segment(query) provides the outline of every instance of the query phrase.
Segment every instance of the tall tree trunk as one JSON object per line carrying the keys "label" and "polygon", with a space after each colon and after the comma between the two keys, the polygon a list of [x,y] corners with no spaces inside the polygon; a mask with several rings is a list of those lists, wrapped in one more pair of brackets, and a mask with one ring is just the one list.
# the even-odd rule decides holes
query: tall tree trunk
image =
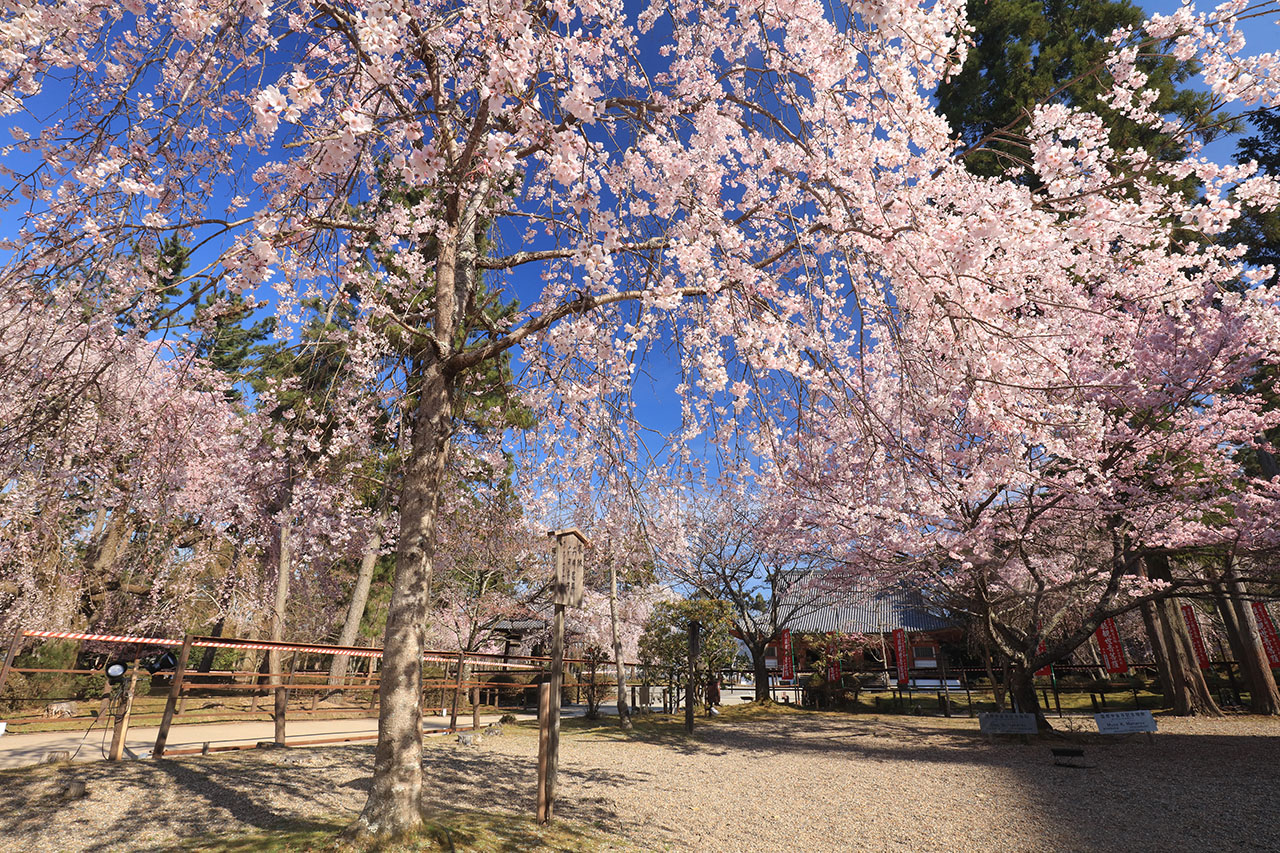
{"label": "tall tree trunk", "polygon": [[610,560],[610,612],[614,658],[616,670],[617,705],[621,728],[628,730],[633,727],[630,711],[627,701],[625,665],[623,659],[622,643],[619,628],[618,605],[618,587],[616,562]]}
{"label": "tall tree trunk", "polygon": [[1178,650],[1176,655],[1171,653],[1169,659],[1175,680],[1182,683],[1174,703],[1174,713],[1180,716],[1204,715],[1209,716],[1222,716],[1222,712],[1213,698],[1195,654],[1190,637],[1177,602],[1170,598],[1160,603],[1166,643],[1169,648]]}
{"label": "tall tree trunk", "polygon": [[397,546],[395,579],[387,618],[380,689],[379,734],[369,798],[353,828],[356,835],[373,836],[399,835],[416,831],[422,824],[422,762],[421,725],[422,666],[425,649],[425,620],[430,609],[430,584],[435,554],[438,506],[453,427],[453,401],[456,376],[444,369],[460,327],[459,314],[464,311],[475,282],[479,209],[489,191],[483,179],[469,197],[449,199],[446,214],[456,225],[439,230],[436,249],[434,311],[431,322],[434,338],[409,376],[420,377],[418,403],[412,426],[412,442],[400,496],[400,531]]}
{"label": "tall tree trunk", "polygon": [[421,825],[422,766],[421,722],[422,665],[425,648],[425,618],[430,606],[429,590],[435,552],[438,500],[447,459],[451,426],[451,378],[445,375],[437,359],[423,368],[420,396],[413,427],[411,451],[406,468],[400,504],[400,532],[397,546],[395,579],[387,617],[379,694],[379,731],[373,777],[368,799],[354,828],[359,835],[384,836],[412,832]]}
{"label": "tall tree trunk", "polygon": [[[1164,598],[1154,603],[1153,607],[1157,622],[1168,675],[1161,674],[1166,680],[1174,713],[1179,716],[1206,715],[1221,716],[1221,712],[1211,695],[1196,660],[1189,636],[1175,600]],[[1167,555],[1155,554],[1143,558],[1147,573],[1153,580],[1172,582],[1172,574]]]}
{"label": "tall tree trunk", "polygon": [[1218,580],[1211,583],[1211,591],[1214,598],[1215,606],[1223,625],[1223,629],[1230,652],[1230,659],[1241,671],[1247,686],[1250,678],[1243,671],[1242,661],[1245,655],[1244,647],[1242,641],[1242,631],[1236,619],[1236,615],[1226,591],[1225,584]]}
{"label": "tall tree trunk", "polygon": [[[292,570],[291,559],[291,506],[287,505],[282,511],[279,539],[278,567],[270,633],[270,641],[279,643],[283,641],[290,582]],[[283,683],[283,651],[273,648],[268,654],[270,677],[269,683],[274,689],[274,729],[275,743],[285,745],[285,735],[287,694],[279,688]]]}
{"label": "tall tree trunk", "polygon": [[[363,550],[359,571],[351,595],[344,624],[337,642],[339,646],[354,646],[367,603],[373,575],[382,542],[381,531],[388,518],[388,511],[384,508],[377,513],[372,533]],[[335,654],[332,661],[328,684],[332,686],[342,686],[347,676],[350,657],[345,654]]]}
{"label": "tall tree trunk", "polygon": [[[1235,572],[1234,566],[1228,563],[1222,573],[1223,588],[1233,618],[1227,621],[1233,622],[1237,633],[1233,648],[1249,687],[1250,697],[1250,710],[1255,713],[1269,715],[1280,715],[1280,693],[1260,641],[1255,618],[1247,601],[1247,592]],[[1228,626],[1229,640],[1232,631]]]}
{"label": "tall tree trunk", "polygon": [[456,731],[459,705],[463,691],[463,683],[467,680],[466,673],[468,666],[465,659],[465,650],[460,650],[458,654],[455,685],[452,694],[449,727],[450,732]]}
{"label": "tall tree trunk", "polygon": [[767,642],[761,642],[747,644],[752,657],[755,682],[755,701],[763,701],[770,698],[769,685],[769,673],[766,656]]}
{"label": "tall tree trunk", "polygon": [[[95,527],[102,535],[96,540],[87,557],[90,579],[82,599],[81,611],[85,618],[86,628],[92,629],[108,600],[107,582],[115,576],[113,570],[118,559],[121,547],[132,534],[128,520],[128,513],[125,507],[117,507],[106,520],[102,516],[105,510],[99,510],[99,516],[95,521]],[[105,533],[102,526],[105,522]]]}
{"label": "tall tree trunk", "polygon": [[1010,668],[1010,675],[1008,692],[1010,697],[1016,705],[1019,712],[1035,714],[1038,729],[1047,730],[1052,729],[1040,706],[1034,683],[1034,671],[1021,662],[1012,662]]}
{"label": "tall tree trunk", "polygon": [[[210,636],[217,637],[222,637],[226,624],[226,613],[229,608],[235,586],[234,582],[242,552],[241,543],[237,538],[232,544],[232,551],[226,571],[221,582],[218,600],[219,604],[219,617],[210,632]],[[206,673],[211,672],[217,650],[211,646],[204,650],[201,659],[196,668],[197,672]]]}
{"label": "tall tree trunk", "polygon": [[1160,617],[1154,601],[1145,601],[1139,607],[1153,657],[1157,667],[1162,689],[1162,708],[1175,708],[1175,695],[1178,691],[1175,687],[1175,677],[1171,667]]}
{"label": "tall tree trunk", "polygon": [[994,670],[993,658],[989,648],[987,648],[983,656],[988,678],[992,686],[993,694],[993,698],[998,712],[1005,712],[1005,687],[996,676]]}

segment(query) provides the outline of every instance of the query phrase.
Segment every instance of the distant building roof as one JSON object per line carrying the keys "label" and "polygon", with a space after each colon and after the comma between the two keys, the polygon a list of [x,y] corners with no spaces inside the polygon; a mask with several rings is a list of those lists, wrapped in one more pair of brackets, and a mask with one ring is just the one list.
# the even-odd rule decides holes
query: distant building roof
{"label": "distant building roof", "polygon": [[[859,633],[868,634],[885,633],[901,628],[909,632],[923,632],[941,630],[957,626],[934,608],[929,607],[920,589],[896,588],[876,591],[856,589],[848,591],[823,593],[808,606],[794,608],[796,614],[785,626],[794,632],[817,633]],[[811,596],[811,592],[783,594]]]}

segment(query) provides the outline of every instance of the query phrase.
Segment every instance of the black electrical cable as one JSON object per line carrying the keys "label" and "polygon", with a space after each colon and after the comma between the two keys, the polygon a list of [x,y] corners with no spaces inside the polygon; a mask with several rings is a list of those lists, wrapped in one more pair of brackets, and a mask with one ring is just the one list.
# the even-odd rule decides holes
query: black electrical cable
{"label": "black electrical cable", "polygon": [[[104,719],[112,719],[118,706],[119,699],[123,692],[121,684],[113,689],[111,698],[106,713],[102,714],[89,725],[76,749],[72,754],[70,760],[74,761],[97,722]],[[100,747],[102,754],[106,757],[106,734],[110,727],[103,729],[103,741]]]}

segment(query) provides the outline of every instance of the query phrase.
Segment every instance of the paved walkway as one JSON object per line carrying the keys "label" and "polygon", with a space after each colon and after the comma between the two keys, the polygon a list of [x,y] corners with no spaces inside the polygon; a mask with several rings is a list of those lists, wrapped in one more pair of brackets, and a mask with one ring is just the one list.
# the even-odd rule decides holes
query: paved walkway
{"label": "paved walkway", "polygon": [[[93,761],[105,759],[111,740],[111,728],[96,726],[86,734],[85,730],[21,734],[0,734],[0,769],[16,768],[41,763],[51,752],[64,751],[74,755],[76,761]],[[170,730],[166,751],[200,750],[206,742],[212,748],[250,745],[274,739],[274,722],[268,720],[198,724],[175,724]],[[289,720],[286,727],[286,743],[375,737],[377,733],[377,718],[319,720],[311,719]],[[158,732],[157,726],[130,727],[126,741],[126,758],[150,758]],[[436,715],[424,717],[424,730],[448,728],[448,717]],[[481,714],[481,724],[486,725],[499,719],[499,713]],[[471,718],[469,713],[459,715],[458,726],[470,726]],[[531,712],[514,711],[516,715],[527,719],[537,716]],[[565,708],[566,716],[574,715],[573,709]]]}

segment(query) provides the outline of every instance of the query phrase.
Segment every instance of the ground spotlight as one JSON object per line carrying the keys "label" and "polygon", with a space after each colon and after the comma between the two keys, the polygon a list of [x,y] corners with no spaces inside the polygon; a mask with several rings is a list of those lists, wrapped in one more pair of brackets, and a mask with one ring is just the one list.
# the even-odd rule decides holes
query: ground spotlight
{"label": "ground spotlight", "polygon": [[128,664],[126,661],[121,661],[117,660],[107,664],[105,671],[109,683],[114,684],[118,684],[123,678],[127,670]]}
{"label": "ground spotlight", "polygon": [[166,651],[140,661],[141,665],[152,675],[162,671],[171,670],[175,669],[177,661],[174,655],[170,651]]}

